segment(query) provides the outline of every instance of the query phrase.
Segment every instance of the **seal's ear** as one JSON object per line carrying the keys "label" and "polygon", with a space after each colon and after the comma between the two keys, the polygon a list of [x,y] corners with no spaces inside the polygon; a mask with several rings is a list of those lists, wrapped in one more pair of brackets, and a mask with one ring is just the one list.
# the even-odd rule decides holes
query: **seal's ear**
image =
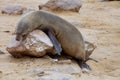
{"label": "seal's ear", "polygon": [[61,46],[56,38],[54,33],[53,30],[49,29],[48,28],[47,34],[53,44],[54,48],[55,46],[55,50],[56,50],[58,55],[61,55],[62,50]]}

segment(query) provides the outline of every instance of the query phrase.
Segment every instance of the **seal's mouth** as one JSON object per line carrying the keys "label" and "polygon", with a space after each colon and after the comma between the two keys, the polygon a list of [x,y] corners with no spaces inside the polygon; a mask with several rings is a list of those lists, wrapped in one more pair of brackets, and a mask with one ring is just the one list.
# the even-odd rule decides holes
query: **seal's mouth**
{"label": "seal's mouth", "polygon": [[22,36],[20,35],[16,35],[16,39],[17,41],[21,41],[22,40]]}
{"label": "seal's mouth", "polygon": [[19,41],[24,41],[27,37],[27,35],[18,35],[20,34],[16,35],[16,40]]}

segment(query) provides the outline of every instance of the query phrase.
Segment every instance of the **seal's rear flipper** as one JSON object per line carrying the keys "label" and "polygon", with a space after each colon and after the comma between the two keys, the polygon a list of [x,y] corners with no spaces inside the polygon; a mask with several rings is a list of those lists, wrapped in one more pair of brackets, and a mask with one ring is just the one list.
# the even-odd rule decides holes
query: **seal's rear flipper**
{"label": "seal's rear flipper", "polygon": [[53,31],[52,30],[48,30],[48,35],[55,48],[55,50],[56,50],[58,55],[62,55],[61,54],[62,49],[61,46],[55,36]]}
{"label": "seal's rear flipper", "polygon": [[98,62],[98,61],[92,58],[89,58],[84,61],[87,62],[88,60],[92,60],[93,61]]}
{"label": "seal's rear flipper", "polygon": [[78,59],[75,59],[80,67],[82,71],[82,72],[87,73],[88,73],[92,70],[90,66],[87,64],[85,64],[87,63],[83,61]]}
{"label": "seal's rear flipper", "polygon": [[96,47],[95,45],[87,41],[85,41],[85,46],[86,56],[84,57],[88,58],[89,58],[89,57],[93,52]]}

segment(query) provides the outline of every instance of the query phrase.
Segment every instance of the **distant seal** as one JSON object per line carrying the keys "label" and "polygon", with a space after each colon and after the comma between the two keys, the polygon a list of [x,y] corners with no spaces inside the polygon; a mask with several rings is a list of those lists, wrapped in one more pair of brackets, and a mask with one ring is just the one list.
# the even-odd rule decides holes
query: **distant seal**
{"label": "distant seal", "polygon": [[17,34],[16,40],[24,40],[28,34],[32,31],[36,29],[39,29],[43,31],[48,35],[56,49],[56,51],[57,51],[59,55],[63,49],[63,52],[69,55],[74,58],[75,58],[79,65],[82,69],[85,68],[89,70],[91,70],[91,69],[85,62],[88,58],[89,56],[86,57],[85,46],[85,41],[84,41],[82,36],[80,32],[71,24],[65,20],[51,13],[44,11],[32,11],[34,12],[27,13],[21,17],[20,21],[19,21],[17,26],[16,29],[16,36]]}

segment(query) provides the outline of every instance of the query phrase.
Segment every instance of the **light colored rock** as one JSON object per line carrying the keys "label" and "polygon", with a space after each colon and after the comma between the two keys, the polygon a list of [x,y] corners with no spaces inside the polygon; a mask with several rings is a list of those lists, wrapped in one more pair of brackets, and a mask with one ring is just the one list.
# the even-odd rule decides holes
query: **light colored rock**
{"label": "light colored rock", "polygon": [[17,15],[23,14],[24,10],[26,10],[26,8],[20,5],[10,5],[6,6],[5,8],[3,8],[1,12],[2,12],[2,14]]}
{"label": "light colored rock", "polygon": [[2,49],[0,49],[0,54],[4,54],[5,52],[4,53]]}
{"label": "light colored rock", "polygon": [[54,72],[53,70],[53,72],[52,71],[48,72],[45,73],[49,75],[42,76],[35,80],[74,80],[72,76],[69,74],[62,73],[58,72]]}
{"label": "light colored rock", "polygon": [[79,12],[80,9],[82,5],[82,1],[80,0],[49,0],[46,4],[42,5],[39,5],[39,9],[47,9],[57,11],[70,11]]}
{"label": "light colored rock", "polygon": [[53,44],[52,43],[48,37],[45,33],[39,30],[34,30],[34,31],[30,33],[26,39],[27,40],[20,42],[22,41],[16,41],[15,39],[15,35],[13,38],[12,42],[8,45],[6,49],[12,56],[16,57],[29,56],[40,57],[44,56],[47,52],[52,53],[54,54],[55,52],[53,48]]}
{"label": "light colored rock", "polygon": [[44,73],[44,70],[39,68],[40,69],[34,69],[33,71],[35,74]]}
{"label": "light colored rock", "polygon": [[55,66],[51,68],[52,71],[64,73],[69,74],[80,74],[81,73],[81,69],[79,67],[75,67],[68,65],[64,65],[60,66],[55,67],[57,66]]}
{"label": "light colored rock", "polygon": [[24,10],[23,14],[25,14],[32,11],[37,11],[33,8],[26,8],[28,9]]}
{"label": "light colored rock", "polygon": [[69,59],[67,60],[62,60],[56,62],[59,64],[71,64],[73,62]]}
{"label": "light colored rock", "polygon": [[44,76],[45,74],[44,70],[42,69],[34,69],[33,72],[35,75],[40,76]]}

